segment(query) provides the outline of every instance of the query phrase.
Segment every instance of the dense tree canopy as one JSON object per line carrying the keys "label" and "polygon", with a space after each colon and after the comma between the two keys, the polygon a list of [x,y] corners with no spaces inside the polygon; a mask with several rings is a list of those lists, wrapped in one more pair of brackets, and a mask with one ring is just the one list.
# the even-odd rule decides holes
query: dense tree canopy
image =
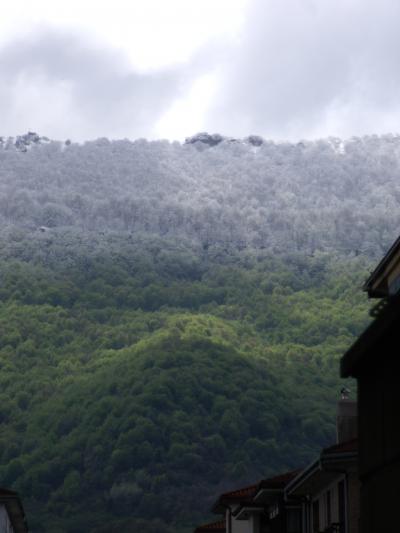
{"label": "dense tree canopy", "polygon": [[318,250],[379,256],[395,237],[400,220],[398,206],[400,198],[400,137],[388,135],[357,138],[344,142],[334,138],[318,141],[293,144],[259,140],[262,144],[228,140],[211,147],[201,142],[183,144],[160,141],[111,141],[100,139],[80,145],[52,142],[34,147],[26,153],[0,147],[1,182],[0,187],[0,216],[3,224],[33,231],[42,226],[48,230],[67,227],[133,234],[140,232],[172,237],[189,238],[205,248],[211,245],[262,248],[277,252],[294,252],[313,253]]}
{"label": "dense tree canopy", "polygon": [[338,359],[368,323],[367,303],[359,288],[374,259],[391,240],[398,224],[398,159],[400,139],[367,137],[342,143],[334,139],[298,145],[220,140],[215,146],[161,142],[100,140],[82,145],[49,142],[26,151],[0,147],[0,389],[0,484],[15,488],[22,494],[31,528],[38,533],[183,532],[206,518],[210,503],[223,489],[308,463],[322,447],[334,441],[334,411],[339,389]]}

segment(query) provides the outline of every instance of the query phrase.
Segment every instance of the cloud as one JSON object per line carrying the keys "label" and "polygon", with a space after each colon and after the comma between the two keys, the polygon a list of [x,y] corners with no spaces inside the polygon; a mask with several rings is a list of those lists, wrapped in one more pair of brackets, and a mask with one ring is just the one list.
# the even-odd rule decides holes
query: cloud
{"label": "cloud", "polygon": [[185,86],[183,72],[176,68],[144,74],[134,72],[123,52],[86,42],[82,35],[70,33],[58,33],[43,29],[35,35],[2,48],[0,52],[0,103],[3,135],[22,133],[29,128],[37,130],[42,134],[62,139],[69,137],[78,140],[102,136],[121,137],[139,137],[149,135],[155,123]]}
{"label": "cloud", "polygon": [[[173,27],[181,29],[168,54],[168,61],[154,62],[159,49],[162,60],[163,40],[152,27],[151,12],[144,18],[150,37],[146,40],[135,39],[123,46],[122,33],[120,46],[101,37],[101,27],[106,32],[105,16],[98,35],[86,29],[56,31],[44,25],[0,47],[0,110],[2,135],[13,135],[32,129],[54,138],[80,140],[103,136],[114,138],[153,137],[159,135],[171,138],[192,135],[198,128],[240,137],[253,133],[276,139],[296,139],[336,135],[344,137],[369,133],[399,132],[400,128],[400,35],[397,24],[400,19],[400,2],[396,0],[251,0],[247,2],[236,0],[238,20],[243,5],[248,5],[245,22],[229,24],[220,35],[214,19],[212,32],[204,39],[199,37],[205,27],[205,16],[213,16],[208,3],[193,45],[182,28],[183,20]],[[139,46],[143,64],[150,41],[152,69],[138,69],[132,61],[134,44]],[[176,56],[176,64],[172,61],[175,51],[187,48],[191,53]],[[117,32],[119,19],[114,17],[111,27]],[[171,35],[172,29],[166,24],[165,34]],[[163,24],[159,17],[155,19],[159,28]]]}
{"label": "cloud", "polygon": [[259,133],[269,137],[294,138],[334,135],[346,136],[374,132],[399,131],[400,117],[400,34],[397,26],[400,19],[400,3],[396,0],[252,0],[240,46],[230,53],[221,67],[222,82],[218,96],[210,110],[207,122],[209,129],[236,135]]}

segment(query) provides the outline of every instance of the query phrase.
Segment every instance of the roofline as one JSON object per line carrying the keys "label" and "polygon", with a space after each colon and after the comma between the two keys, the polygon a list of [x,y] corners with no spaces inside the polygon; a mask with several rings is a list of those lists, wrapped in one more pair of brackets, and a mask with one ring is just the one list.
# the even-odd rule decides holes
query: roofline
{"label": "roofline", "polygon": [[322,469],[321,460],[319,457],[318,459],[314,461],[310,464],[302,471],[290,482],[285,486],[284,493],[289,496],[293,490],[299,483],[303,482],[311,476],[313,472],[317,471]]}
{"label": "roofline", "polygon": [[319,458],[312,463],[301,472],[285,487],[284,492],[287,497],[292,493],[294,489],[304,482],[316,472],[319,471],[329,471],[324,467],[330,463],[334,463],[340,460],[350,460],[357,459],[358,455],[358,451],[344,452],[340,452],[330,453],[323,450],[320,454]]}
{"label": "roofline", "polygon": [[255,494],[253,498],[253,500],[255,500],[263,493],[283,493],[284,489],[284,487],[282,488],[273,488],[275,489],[269,488],[259,488],[259,489]]}
{"label": "roofline", "polygon": [[[333,456],[337,454],[342,455],[355,452],[356,454],[358,451],[358,437],[352,439],[341,441],[329,447],[323,448],[321,452],[321,456]],[[343,447],[347,446],[347,448],[350,444],[350,449],[343,449]],[[358,402],[354,402],[355,404]]]}
{"label": "roofline", "polygon": [[[261,491],[265,491],[279,493],[279,492],[283,494],[288,482],[284,483],[281,487],[276,487],[272,488],[266,487],[262,487],[262,484],[270,482],[296,472],[300,473],[304,471],[302,468],[282,473],[268,478],[261,479],[259,482],[245,487],[221,494],[212,506],[211,511],[216,514],[222,514],[228,506],[233,503],[240,505],[244,505],[247,497],[250,501],[254,501]],[[244,490],[250,490],[254,488],[254,492],[248,495],[231,495]]]}
{"label": "roofline", "polygon": [[[367,292],[368,292],[376,278],[380,275],[392,258],[397,249],[400,247],[400,235],[395,241],[381,260],[376,267],[372,272],[364,283],[362,289]],[[377,291],[376,296],[379,296],[379,293]]]}
{"label": "roofline", "polygon": [[[254,485],[254,493],[246,496],[244,495],[231,496],[231,498],[227,495],[231,493],[225,493],[219,496],[219,497],[211,507],[211,511],[216,514],[222,514],[226,508],[231,504],[236,503],[240,505],[246,498],[252,499],[257,491],[258,485]],[[242,489],[238,489],[237,491],[230,491],[233,492],[238,492]],[[253,487],[252,485],[248,488]],[[246,489],[247,487],[243,488]]]}
{"label": "roofline", "polygon": [[234,512],[236,513],[232,513],[232,516],[234,516],[236,520],[240,520],[239,516],[240,517],[242,513],[260,513],[264,512],[264,507],[262,506],[257,506],[245,504],[244,504],[239,507],[240,508]]}
{"label": "roofline", "polygon": [[354,451],[352,452],[347,452],[327,454],[321,454],[321,463],[325,464],[326,463],[335,462],[338,460],[346,460],[357,459],[358,455],[358,452]]}

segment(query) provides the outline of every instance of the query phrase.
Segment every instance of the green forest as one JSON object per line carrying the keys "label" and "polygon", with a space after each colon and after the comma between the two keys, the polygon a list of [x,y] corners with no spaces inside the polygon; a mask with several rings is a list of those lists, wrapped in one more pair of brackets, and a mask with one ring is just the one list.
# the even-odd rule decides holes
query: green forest
{"label": "green forest", "polygon": [[322,448],[335,440],[335,406],[341,385],[338,369],[338,360],[368,323],[368,301],[359,289],[371,266],[367,259],[320,252],[312,254],[290,253],[277,256],[266,250],[240,250],[212,246],[205,249],[183,240],[91,233],[85,236],[48,234],[27,238],[16,231],[1,242],[0,323],[1,438],[0,443],[0,477],[2,485],[20,491],[32,531],[53,533],[188,532],[198,523],[209,518],[209,506],[221,491],[309,463]]}
{"label": "green forest", "polygon": [[242,140],[201,133],[182,142],[99,139],[83,143],[51,141],[31,131],[25,135],[0,141],[0,485],[19,491],[33,533],[191,533],[194,526],[213,518],[208,509],[220,493],[311,462],[323,447],[335,443],[335,407],[344,383],[356,396],[355,383],[345,383],[339,379],[339,359],[368,324],[370,305],[361,285],[397,234],[400,221],[400,135],[368,136],[343,140],[333,138],[295,143],[275,142],[252,136]]}

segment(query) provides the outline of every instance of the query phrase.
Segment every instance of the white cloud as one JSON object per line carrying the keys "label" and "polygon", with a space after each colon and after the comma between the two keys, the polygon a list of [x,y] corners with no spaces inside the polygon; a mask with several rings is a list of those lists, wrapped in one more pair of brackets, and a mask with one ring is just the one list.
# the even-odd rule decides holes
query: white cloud
{"label": "white cloud", "polygon": [[110,47],[118,49],[129,58],[133,67],[141,71],[155,70],[188,61],[198,49],[211,39],[218,38],[228,41],[236,39],[242,23],[244,10],[248,0],[203,0],[199,2],[192,0],[102,0],[70,0],[66,1],[54,0],[27,0],[20,2],[8,2],[3,5],[0,21],[0,45],[18,36],[37,32],[37,28],[48,27],[58,30],[84,34],[87,40],[91,39],[95,43],[101,43],[103,47]]}
{"label": "white cloud", "polygon": [[294,139],[319,136],[347,136],[399,130],[400,116],[400,35],[397,28],[400,17],[400,2],[396,0],[195,0],[71,0],[67,2],[56,0],[19,1],[3,3],[0,21],[0,112],[3,135],[20,133],[29,128],[52,137],[81,139],[102,136],[117,137],[158,136],[181,139],[202,129],[234,136],[256,133],[269,137]]}
{"label": "white cloud", "polygon": [[155,137],[167,138],[182,141],[192,132],[202,131],[206,127],[205,120],[206,115],[217,90],[219,81],[217,73],[210,73],[201,76],[195,80],[185,97],[176,100],[155,125],[154,134]]}
{"label": "white cloud", "polygon": [[336,135],[345,136],[386,132],[388,127],[394,128],[399,121],[397,100],[400,89],[400,36],[397,23],[400,18],[400,3],[396,0],[253,0],[241,45],[224,63],[224,82],[207,119],[209,129],[227,131],[231,134],[258,133],[267,137],[297,139],[305,137]]}

